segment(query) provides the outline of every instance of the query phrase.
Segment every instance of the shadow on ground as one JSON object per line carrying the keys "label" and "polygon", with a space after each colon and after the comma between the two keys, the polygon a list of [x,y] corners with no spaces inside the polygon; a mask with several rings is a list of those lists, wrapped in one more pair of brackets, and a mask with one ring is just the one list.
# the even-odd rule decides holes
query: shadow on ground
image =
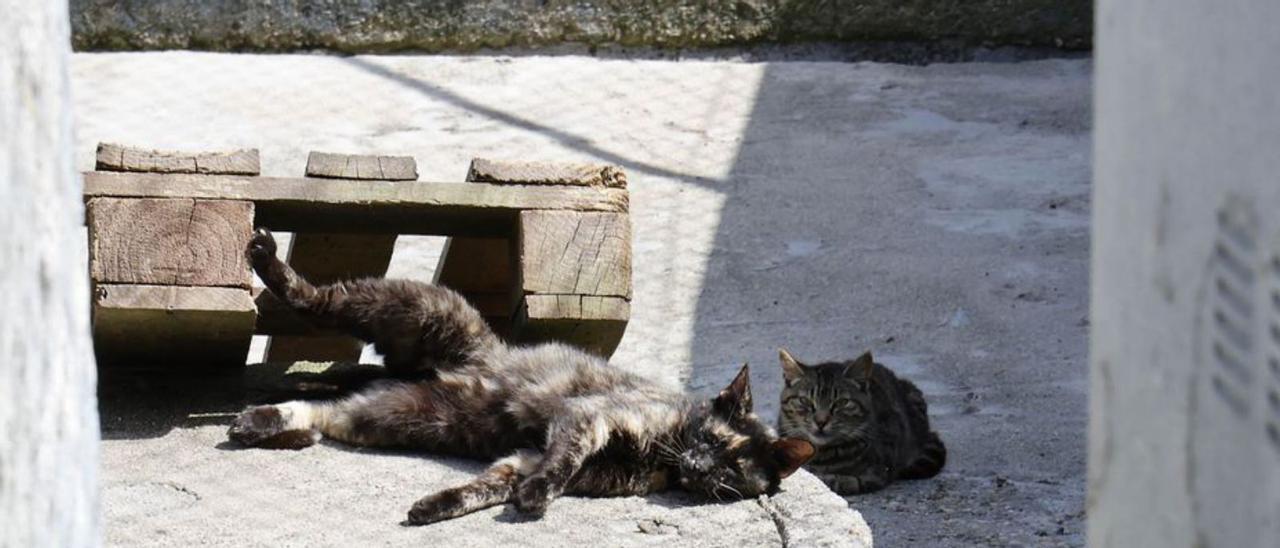
{"label": "shadow on ground", "polygon": [[934,423],[951,450],[945,474],[933,480],[896,484],[882,492],[847,499],[867,517],[878,543],[888,546],[931,545],[1082,544],[1084,473],[1089,166],[1089,83],[1086,65],[1047,61],[1022,65],[961,65],[924,68],[843,64],[817,75],[799,63],[771,63],[765,69],[732,171],[725,180],[700,182],[725,197],[695,316],[690,389],[710,394],[731,377],[741,362],[751,362],[758,413],[774,421],[781,382],[776,349],[784,345],[803,360],[851,359],[866,350],[920,385],[930,401]]}
{"label": "shadow on ground", "polygon": [[237,413],[249,405],[280,402],[295,399],[331,399],[360,388],[385,376],[382,366],[348,363],[302,363],[292,364],[251,364],[242,368],[229,368],[225,370],[181,371],[145,369],[102,369],[99,373],[98,399],[102,439],[140,439],[161,437],[176,428],[189,428],[211,425],[229,425]]}

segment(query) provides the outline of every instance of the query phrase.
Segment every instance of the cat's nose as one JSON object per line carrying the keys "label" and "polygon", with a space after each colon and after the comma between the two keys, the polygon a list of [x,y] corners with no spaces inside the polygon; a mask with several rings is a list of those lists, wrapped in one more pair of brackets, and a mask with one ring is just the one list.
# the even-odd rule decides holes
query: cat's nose
{"label": "cat's nose", "polygon": [[683,467],[689,470],[704,472],[710,468],[708,459],[696,457],[696,456],[686,454],[682,456],[681,463]]}
{"label": "cat's nose", "polygon": [[830,420],[830,414],[820,413],[815,416],[815,423],[820,430],[824,428],[828,424]]}

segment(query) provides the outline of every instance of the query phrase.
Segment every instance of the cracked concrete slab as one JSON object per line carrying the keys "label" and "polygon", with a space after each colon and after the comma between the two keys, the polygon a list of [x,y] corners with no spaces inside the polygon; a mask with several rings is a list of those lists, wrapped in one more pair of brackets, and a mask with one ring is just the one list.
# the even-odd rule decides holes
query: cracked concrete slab
{"label": "cracked concrete slab", "polygon": [[[139,54],[76,54],[73,59],[79,166],[89,170],[98,140],[169,149],[260,148],[264,175],[301,175],[309,150],[415,156],[423,180],[463,180],[471,157],[606,162],[625,168],[631,187],[634,263],[633,318],[613,362],[663,382],[709,396],[726,384],[743,361],[751,362],[757,410],[771,421],[777,411],[776,346],[787,345],[802,359],[848,358],[870,347],[882,361],[922,386],[951,455],[938,479],[897,484],[880,493],[840,499],[803,474],[788,481],[777,499],[694,506],[676,496],[611,500],[563,499],[543,522],[511,523],[501,509],[434,528],[402,529],[395,524],[413,499],[479,470],[478,463],[322,445],[299,452],[227,451],[219,448],[230,413],[241,403],[203,382],[158,387],[159,380],[104,377],[102,400],[108,542],[112,544],[302,545],[307,544],[547,544],[592,543],[777,545],[781,522],[792,545],[860,545],[869,540],[861,515],[884,546],[1079,545],[1083,525],[1090,60],[913,66],[868,63],[606,60],[584,57],[359,57],[234,55],[170,52]],[[429,280],[442,243],[436,237],[403,237],[389,275]],[[173,485],[199,495],[192,504]]]}

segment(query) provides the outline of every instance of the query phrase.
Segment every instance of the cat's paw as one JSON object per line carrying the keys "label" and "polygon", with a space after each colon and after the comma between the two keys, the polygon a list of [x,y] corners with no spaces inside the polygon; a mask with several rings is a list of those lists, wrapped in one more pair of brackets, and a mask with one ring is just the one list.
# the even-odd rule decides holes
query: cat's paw
{"label": "cat's paw", "polygon": [[239,414],[233,422],[228,432],[229,439],[239,444],[250,447],[262,446],[266,441],[286,431],[287,422],[279,406],[264,406],[250,407]]}
{"label": "cat's paw", "polygon": [[426,525],[449,519],[462,507],[464,502],[455,490],[447,490],[427,496],[417,501],[409,511],[406,519],[400,525],[411,526]]}
{"label": "cat's paw", "polygon": [[258,228],[253,234],[246,250],[246,253],[251,262],[256,266],[268,263],[272,259],[276,256],[277,250],[277,244],[271,232],[264,228]]}
{"label": "cat's paw", "polygon": [[535,475],[527,478],[518,485],[514,500],[516,509],[523,514],[532,517],[539,517],[544,514],[553,497],[551,483],[545,475]]}

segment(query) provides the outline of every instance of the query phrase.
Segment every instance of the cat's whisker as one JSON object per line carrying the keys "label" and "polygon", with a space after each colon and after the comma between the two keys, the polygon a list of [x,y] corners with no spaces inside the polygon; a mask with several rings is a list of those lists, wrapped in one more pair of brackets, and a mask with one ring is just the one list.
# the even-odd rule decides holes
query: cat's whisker
{"label": "cat's whisker", "polygon": [[727,489],[736,495],[740,499],[744,498],[741,492],[735,488],[723,482],[718,482],[719,484],[718,488],[721,487]]}

